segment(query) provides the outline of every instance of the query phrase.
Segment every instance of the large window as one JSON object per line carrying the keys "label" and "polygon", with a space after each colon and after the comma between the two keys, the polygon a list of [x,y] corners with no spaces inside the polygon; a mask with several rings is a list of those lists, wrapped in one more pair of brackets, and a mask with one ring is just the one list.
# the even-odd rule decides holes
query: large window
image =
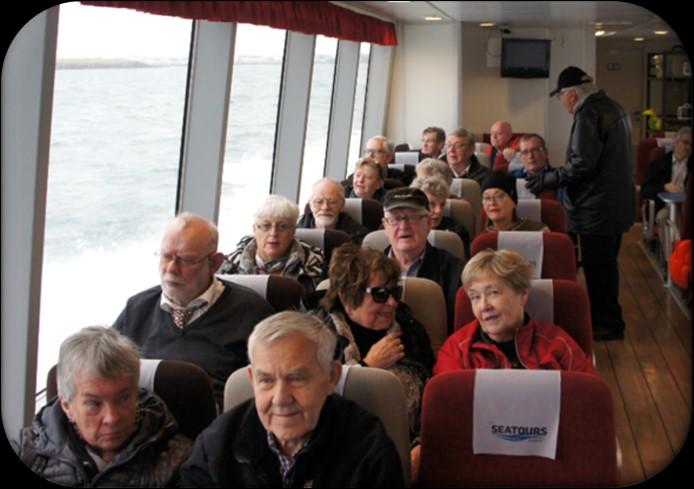
{"label": "large window", "polygon": [[252,232],[252,212],[269,193],[275,140],[283,55],[286,36],[286,31],[240,23],[237,27],[225,156],[219,218],[220,250],[225,253],[232,252],[240,238]]}
{"label": "large window", "polygon": [[371,49],[371,44],[367,43],[361,43],[356,90],[349,150],[349,156],[347,174],[352,174],[354,165],[363,153],[361,145],[363,120],[367,85],[368,81],[368,68]]}
{"label": "large window", "polygon": [[113,323],[129,296],[158,283],[158,262],[152,253],[158,249],[163,227],[174,215],[191,25],[191,21],[144,14],[128,10],[84,6],[74,3],[60,5],[57,57],[48,183],[37,380],[39,389],[45,384],[46,372],[56,362],[60,343],[70,334],[88,325]]}
{"label": "large window", "polygon": [[309,199],[311,193],[312,185],[324,175],[328,131],[334,78],[337,47],[337,39],[324,37],[319,35],[316,39],[311,91],[306,136],[304,150],[299,205],[302,207]]}

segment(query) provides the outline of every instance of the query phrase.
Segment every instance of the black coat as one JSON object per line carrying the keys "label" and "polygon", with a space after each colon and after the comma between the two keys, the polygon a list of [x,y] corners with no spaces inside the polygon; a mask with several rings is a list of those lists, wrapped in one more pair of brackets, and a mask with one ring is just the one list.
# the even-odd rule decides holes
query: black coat
{"label": "black coat", "polygon": [[100,473],[86,450],[84,441],[79,437],[61,408],[59,398],[46,405],[35,417],[32,426],[21,430],[19,441],[15,448],[18,456],[30,469],[43,478],[56,484],[77,487],[162,487],[172,485],[176,480],[178,466],[187,458],[191,450],[191,441],[179,433],[176,422],[162,401],[152,393],[142,390],[139,394],[140,414],[137,430],[115,458]]}
{"label": "black coat", "polygon": [[294,465],[283,481],[277,455],[269,448],[266,432],[258,416],[253,399],[247,401],[220,416],[197,437],[191,457],[182,465],[180,472],[182,486],[190,487],[404,487],[401,463],[396,449],[379,420],[353,402],[332,394],[327,398],[308,444],[297,453]]}
{"label": "black coat", "polygon": [[628,116],[620,105],[606,95],[602,90],[588,96],[583,103],[575,112],[566,158],[566,165],[558,169],[558,186],[566,186],[566,195],[564,202],[569,221],[569,231],[584,234],[607,235],[619,234],[628,230],[634,220],[634,194],[630,126]]}

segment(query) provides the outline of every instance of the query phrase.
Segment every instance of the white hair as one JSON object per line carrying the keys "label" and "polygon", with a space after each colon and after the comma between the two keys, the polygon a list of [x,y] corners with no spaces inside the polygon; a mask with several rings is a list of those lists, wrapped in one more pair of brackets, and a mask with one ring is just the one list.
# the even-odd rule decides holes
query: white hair
{"label": "white hair", "polygon": [[257,344],[267,345],[283,338],[293,335],[301,335],[316,346],[316,357],[321,369],[325,372],[329,373],[334,359],[337,337],[331,330],[327,328],[317,316],[294,311],[285,311],[275,314],[265,319],[256,325],[248,340],[248,357],[252,365],[254,352]]}
{"label": "white hair", "polygon": [[297,221],[299,214],[299,209],[297,205],[285,197],[280,195],[269,195],[265,201],[256,210],[253,216],[256,222],[264,218],[285,218],[294,223]]}

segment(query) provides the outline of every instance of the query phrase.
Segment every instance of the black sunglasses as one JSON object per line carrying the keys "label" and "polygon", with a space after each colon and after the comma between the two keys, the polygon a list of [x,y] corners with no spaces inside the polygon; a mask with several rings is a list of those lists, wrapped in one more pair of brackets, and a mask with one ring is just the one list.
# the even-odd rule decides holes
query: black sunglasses
{"label": "black sunglasses", "polygon": [[400,301],[402,294],[403,290],[402,286],[396,286],[392,288],[381,287],[367,288],[366,287],[365,292],[371,294],[371,295],[375,303],[385,303],[392,294],[395,300]]}

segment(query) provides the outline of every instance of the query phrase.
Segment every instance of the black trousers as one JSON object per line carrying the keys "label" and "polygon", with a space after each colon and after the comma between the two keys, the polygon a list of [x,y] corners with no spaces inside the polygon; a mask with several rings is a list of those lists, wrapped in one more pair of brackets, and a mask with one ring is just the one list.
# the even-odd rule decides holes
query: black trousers
{"label": "black trousers", "polygon": [[577,236],[591,307],[592,324],[594,328],[603,328],[611,331],[622,332],[625,326],[619,301],[619,276],[617,259],[621,245],[622,233],[614,235],[599,235],[581,234]]}

